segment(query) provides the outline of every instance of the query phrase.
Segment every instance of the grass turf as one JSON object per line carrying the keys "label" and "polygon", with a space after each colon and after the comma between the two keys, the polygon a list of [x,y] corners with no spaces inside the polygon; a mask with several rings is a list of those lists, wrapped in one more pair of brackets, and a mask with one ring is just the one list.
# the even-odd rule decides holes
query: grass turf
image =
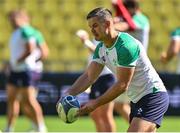
{"label": "grass turf", "polygon": [[[46,116],[45,119],[46,124],[49,132],[95,132],[95,126],[92,120],[88,117],[82,117],[72,124],[66,124],[61,121],[57,116]],[[178,126],[179,120],[180,120],[180,116],[175,116],[177,117],[165,117],[163,121],[162,126],[161,128],[156,131],[160,132],[180,132],[180,126]],[[29,128],[30,130],[30,122],[26,118],[21,116],[17,121],[16,124],[15,131],[19,132],[23,132],[28,131]],[[119,117],[115,117],[116,124],[117,128],[117,132],[124,132],[127,130],[128,126],[128,125],[123,119]],[[0,130],[3,130],[3,126],[4,128],[6,124],[6,117],[4,116],[0,116]]]}

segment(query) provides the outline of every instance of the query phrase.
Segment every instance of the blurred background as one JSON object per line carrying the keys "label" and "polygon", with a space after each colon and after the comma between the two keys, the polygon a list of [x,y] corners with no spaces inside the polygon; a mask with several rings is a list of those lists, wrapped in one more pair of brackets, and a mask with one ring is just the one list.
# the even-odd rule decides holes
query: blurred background
{"label": "blurred background", "polygon": [[[4,60],[8,60],[9,56],[8,41],[12,30],[6,15],[12,10],[21,8],[26,10],[30,14],[32,21],[32,25],[38,28],[44,35],[50,49],[51,55],[45,63],[45,70],[49,71],[68,72],[81,71],[85,68],[88,54],[88,50],[82,46],[80,39],[76,37],[75,33],[79,28],[88,30],[86,19],[87,13],[93,8],[99,6],[103,6],[108,8],[114,11],[110,0],[46,0],[0,0],[0,60],[1,60],[0,64],[1,68]],[[180,25],[179,17],[180,18],[180,0],[140,0],[140,6],[142,10],[149,18],[151,27],[150,30],[150,36],[149,43],[148,54],[153,64],[157,70],[162,71],[168,71],[172,72],[175,71],[176,65],[176,59],[165,66],[160,63],[160,53],[167,48],[169,41],[169,36],[172,30]]]}
{"label": "blurred background", "polygon": [[[40,30],[43,34],[48,45],[50,52],[48,59],[44,63],[44,73],[42,81],[38,84],[39,91],[38,100],[41,104],[45,115],[47,126],[49,131],[66,131],[75,132],[84,131],[95,132],[95,127],[92,121],[86,117],[79,120],[74,124],[69,126],[61,122],[57,115],[55,108],[55,105],[62,91],[72,84],[81,73],[87,65],[88,49],[82,46],[82,42],[76,35],[76,31],[79,29],[85,29],[90,33],[86,20],[86,16],[89,11],[96,7],[101,6],[109,8],[114,14],[115,12],[112,6],[111,0],[0,0],[0,69],[2,70],[5,64],[9,59],[10,54],[8,45],[10,36],[12,32],[12,28],[8,20],[8,14],[11,10],[18,9],[24,9],[30,14],[32,25]],[[178,125],[180,118],[180,79],[178,74],[176,74],[177,58],[175,58],[170,62],[164,65],[160,62],[161,52],[166,51],[169,45],[171,32],[180,25],[180,0],[139,0],[141,10],[150,19],[150,33],[148,51],[148,55],[153,65],[160,74],[168,90],[170,97],[170,106],[163,127],[159,131],[165,132],[166,131],[180,131]],[[6,81],[5,75],[1,71],[0,78],[0,131],[5,127],[6,99],[5,85]],[[25,131],[29,124],[26,118],[22,117],[17,123],[16,131]],[[118,131],[126,131],[128,124],[118,117],[116,117]],[[86,93],[80,96],[83,100],[88,98]],[[80,126],[78,125],[87,123],[86,125]],[[24,128],[20,125],[24,123]]]}

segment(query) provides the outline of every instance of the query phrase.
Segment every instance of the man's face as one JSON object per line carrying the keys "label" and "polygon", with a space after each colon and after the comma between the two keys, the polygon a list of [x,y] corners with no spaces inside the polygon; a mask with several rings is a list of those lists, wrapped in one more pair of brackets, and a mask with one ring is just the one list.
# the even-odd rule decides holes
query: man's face
{"label": "man's face", "polygon": [[13,27],[13,28],[17,28],[19,25],[19,18],[18,17],[14,15],[10,15],[9,18],[10,22]]}
{"label": "man's face", "polygon": [[13,27],[13,28],[17,28],[23,26],[24,24],[28,24],[29,20],[27,15],[18,13],[12,13],[11,15],[10,13],[9,19]]}
{"label": "man's face", "polygon": [[89,19],[88,20],[88,24],[90,28],[92,33],[97,41],[103,41],[104,37],[105,39],[106,33],[106,28],[107,30],[105,23],[106,22],[100,22],[98,18],[97,17],[93,17]]}

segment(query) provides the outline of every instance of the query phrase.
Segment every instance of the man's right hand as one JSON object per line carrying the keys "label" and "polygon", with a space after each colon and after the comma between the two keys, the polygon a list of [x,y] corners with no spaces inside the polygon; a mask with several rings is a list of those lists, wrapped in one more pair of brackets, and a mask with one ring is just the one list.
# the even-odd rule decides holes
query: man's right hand
{"label": "man's right hand", "polygon": [[81,39],[83,43],[87,40],[89,40],[89,35],[85,30],[81,29],[79,29],[76,33],[77,36]]}
{"label": "man's right hand", "polygon": [[161,62],[165,64],[166,62],[167,64],[167,53],[166,52],[162,52],[161,55],[161,59],[160,57]]}

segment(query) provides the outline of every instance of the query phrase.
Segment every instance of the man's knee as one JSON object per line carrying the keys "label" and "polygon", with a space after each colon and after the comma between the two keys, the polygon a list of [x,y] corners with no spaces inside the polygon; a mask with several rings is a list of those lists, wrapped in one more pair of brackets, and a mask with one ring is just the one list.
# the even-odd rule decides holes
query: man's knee
{"label": "man's knee", "polygon": [[132,122],[131,122],[127,132],[155,132],[156,130],[156,124],[142,119],[140,118],[133,118]]}

